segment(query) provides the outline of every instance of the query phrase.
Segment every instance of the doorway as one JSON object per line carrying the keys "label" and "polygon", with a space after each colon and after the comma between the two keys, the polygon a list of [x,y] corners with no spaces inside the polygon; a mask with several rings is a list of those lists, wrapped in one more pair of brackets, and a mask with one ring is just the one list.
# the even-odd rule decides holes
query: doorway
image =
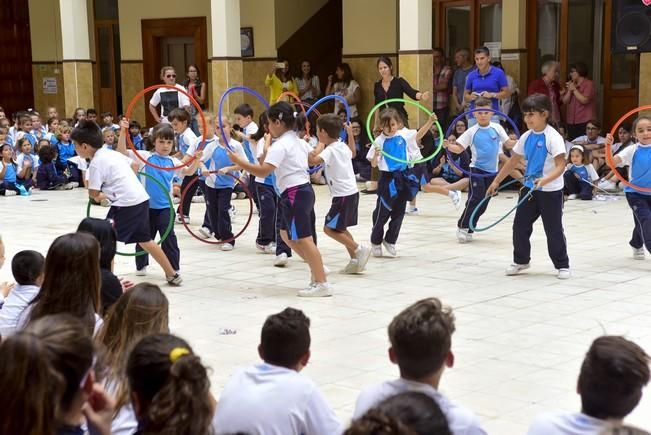
{"label": "doorway", "polygon": [[115,115],[122,113],[122,94],[120,63],[121,62],[118,17],[118,7],[117,0],[94,0],[95,51],[96,55],[95,75],[97,79],[99,92],[99,100],[98,113],[109,112]]}

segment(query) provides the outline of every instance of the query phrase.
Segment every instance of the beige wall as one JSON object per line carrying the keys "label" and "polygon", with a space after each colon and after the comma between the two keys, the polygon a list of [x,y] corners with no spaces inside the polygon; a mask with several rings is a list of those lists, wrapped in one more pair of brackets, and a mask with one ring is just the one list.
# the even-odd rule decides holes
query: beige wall
{"label": "beige wall", "polygon": [[252,27],[254,40],[254,53],[255,57],[276,57],[277,51],[275,28],[275,0],[240,0],[240,25],[243,27]]}
{"label": "beige wall", "polygon": [[94,106],[92,63],[88,62],[63,62],[63,77],[65,108],[64,113],[69,114],[73,113],[76,107],[90,108]]}
{"label": "beige wall", "polygon": [[[124,107],[124,111],[126,114],[127,109],[126,105],[132,100],[137,93],[144,89],[143,64],[140,62],[121,63],[121,74],[122,96]],[[145,114],[146,99],[143,98],[135,104],[131,117],[140,122],[144,127],[146,123]]]}
{"label": "beige wall", "polygon": [[[264,78],[269,72],[271,66],[274,61],[272,60],[261,60],[247,59],[242,62],[243,66],[243,85],[258,92],[264,99],[268,101],[270,94],[269,90],[264,84]],[[254,111],[254,119],[257,121],[259,115],[265,108],[263,104],[255,97],[249,94],[244,94],[244,102],[245,102],[251,105]]]}
{"label": "beige wall", "polygon": [[361,54],[396,53],[397,49],[397,2],[393,0],[343,0],[343,54]]}
{"label": "beige wall", "polygon": [[[423,92],[432,90],[432,81],[433,61],[431,53],[425,54],[399,54],[400,70],[400,76],[409,82],[411,86]],[[416,106],[411,104],[406,104],[405,107],[409,117],[411,128],[416,128],[424,123],[429,115]],[[432,108],[432,104],[431,99],[420,103],[430,111]],[[410,100],[406,94],[403,98]]]}
{"label": "beige wall", "polygon": [[32,59],[33,62],[62,60],[62,51],[60,25],[56,17],[60,16],[58,2],[53,0],[29,0],[29,12]]}
{"label": "beige wall", "polygon": [[502,0],[502,49],[506,49],[525,48],[526,44],[526,0]]}
{"label": "beige wall", "polygon": [[400,9],[399,13],[400,21],[399,50],[420,50],[432,48],[432,0],[400,0],[399,5]]}
{"label": "beige wall", "polygon": [[[90,59],[90,49],[89,38],[90,30],[86,0],[65,0],[60,2],[61,37],[63,52],[63,59],[87,60]],[[53,17],[50,19],[57,19]]]}
{"label": "beige wall", "polygon": [[275,0],[275,19],[276,47],[280,46],[284,43],[311,17],[321,8],[327,3],[327,0]]}
{"label": "beige wall", "polygon": [[[651,104],[651,80],[645,79],[647,80],[639,80],[639,106]],[[640,56],[640,70],[639,77],[642,78],[642,77],[646,78],[651,77],[651,53],[641,53]],[[649,112],[645,112],[646,115],[649,115]]]}
{"label": "beige wall", "polygon": [[240,38],[240,4],[239,0],[210,0],[210,15],[208,23],[212,23],[212,28],[209,34],[212,33],[212,49],[208,51],[208,57],[238,57],[241,55]]}
{"label": "beige wall", "polygon": [[[46,107],[53,106],[57,108],[61,117],[72,115],[64,112],[65,104],[62,68],[61,64],[46,63],[46,64],[33,63],[32,68],[34,103],[34,108],[42,114],[45,114],[44,119],[46,115]],[[57,82],[57,94],[45,94],[43,91],[43,78],[56,78]]]}

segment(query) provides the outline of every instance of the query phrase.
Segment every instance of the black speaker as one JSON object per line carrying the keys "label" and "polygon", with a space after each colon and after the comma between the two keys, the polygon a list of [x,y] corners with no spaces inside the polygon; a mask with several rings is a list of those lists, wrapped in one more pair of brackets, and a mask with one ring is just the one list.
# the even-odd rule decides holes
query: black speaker
{"label": "black speaker", "polygon": [[613,0],[612,5],[611,47],[613,53],[630,53],[651,52],[651,6],[646,6],[642,0]]}

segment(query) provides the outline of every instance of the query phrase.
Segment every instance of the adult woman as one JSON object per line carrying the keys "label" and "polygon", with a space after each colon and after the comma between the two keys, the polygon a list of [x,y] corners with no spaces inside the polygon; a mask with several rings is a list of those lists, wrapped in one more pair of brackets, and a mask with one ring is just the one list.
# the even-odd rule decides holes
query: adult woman
{"label": "adult woman", "polygon": [[546,95],[550,98],[552,105],[552,112],[550,115],[552,121],[558,125],[561,121],[561,115],[560,106],[561,102],[560,91],[560,85],[558,81],[559,65],[556,61],[551,60],[544,63],[541,67],[542,77],[531,82],[528,87],[528,91],[527,95],[531,95],[538,93]]}
{"label": "adult woman", "polygon": [[[207,91],[206,83],[201,81],[199,68],[193,64],[187,66],[186,79],[183,85],[191,96],[198,102],[202,109],[205,108],[205,103]],[[189,108],[189,112],[191,116],[191,121],[190,126],[194,133],[198,136],[200,135],[198,127],[198,122],[196,118],[198,111],[192,103]]]}
{"label": "adult woman", "polygon": [[[283,92],[287,92],[298,93],[298,87],[295,81],[291,77],[289,73],[290,66],[288,60],[278,59],[273,65],[270,74],[267,75],[265,79],[265,86],[269,87],[270,91],[270,96],[269,100],[270,104],[274,104]],[[292,101],[292,97],[285,97],[283,101]]]}
{"label": "adult woman", "polygon": [[298,95],[303,102],[311,103],[317,100],[321,93],[319,77],[311,72],[311,63],[307,60],[303,60],[301,63],[301,76],[294,79],[298,87]]}
{"label": "adult woman", "polygon": [[[149,109],[151,114],[157,123],[163,122],[167,122],[167,116],[174,108],[184,108],[190,111],[190,101],[186,95],[174,89],[168,88],[160,88],[155,91],[149,102]],[[162,66],[160,77],[165,85],[176,87],[178,90],[187,91],[184,87],[176,83],[176,74],[175,69],[171,66]],[[160,104],[160,114],[157,108]]]}
{"label": "adult woman", "polygon": [[[350,117],[356,117],[359,115],[357,107],[360,97],[360,88],[358,82],[355,81],[349,64],[345,63],[341,63],[336,68],[334,76],[329,74],[328,79],[328,83],[325,94],[330,95],[332,94],[341,96],[345,98],[350,109]],[[338,114],[340,110],[344,109],[344,105],[339,100],[335,100],[334,113]]]}
{"label": "adult woman", "polygon": [[563,93],[562,98],[563,103],[567,105],[566,120],[568,127],[569,138],[575,138],[585,134],[587,124],[590,120],[596,118],[596,89],[593,81],[587,79],[588,71],[587,66],[582,62],[578,62],[570,66],[570,79],[566,84],[566,89]]}

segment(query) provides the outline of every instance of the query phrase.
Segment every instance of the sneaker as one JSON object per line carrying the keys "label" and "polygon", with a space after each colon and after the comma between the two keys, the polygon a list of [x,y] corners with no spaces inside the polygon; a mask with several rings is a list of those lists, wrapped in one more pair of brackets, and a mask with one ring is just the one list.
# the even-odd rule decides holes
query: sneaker
{"label": "sneaker", "polygon": [[373,245],[372,243],[371,248],[371,254],[375,257],[382,257],[383,255],[382,246],[380,245]]}
{"label": "sneaker", "polygon": [[598,187],[603,190],[610,191],[616,191],[618,190],[616,182],[614,182],[610,180],[603,180],[597,184]]}
{"label": "sneaker", "polygon": [[351,259],[349,262],[339,273],[344,274],[355,274],[359,272],[359,261],[356,259]]}
{"label": "sneaker", "polygon": [[558,269],[557,279],[568,279],[571,277],[571,273],[569,268],[560,268],[562,269]]}
{"label": "sneaker", "polygon": [[276,250],[276,244],[272,242],[273,243],[270,243],[266,246],[264,248],[264,253],[267,254],[275,254]]}
{"label": "sneaker", "polygon": [[237,199],[237,193],[233,192],[231,196],[232,201],[233,200]]}
{"label": "sneaker", "polygon": [[205,199],[203,195],[197,195],[193,197],[191,201],[193,203],[205,203]]}
{"label": "sneaker", "polygon": [[385,241],[383,241],[382,244],[384,248],[385,249],[386,249],[390,257],[396,257],[397,253],[396,249],[395,244],[392,244]]}
{"label": "sneaker", "polygon": [[644,247],[640,247],[642,248],[632,248],[633,250],[633,258],[637,260],[644,260],[645,258],[645,252]]}
{"label": "sneaker", "polygon": [[530,264],[519,264],[513,263],[506,269],[505,273],[507,276],[511,276],[519,274],[520,272],[529,268],[530,268]]}
{"label": "sneaker", "polygon": [[408,215],[418,215],[419,213],[418,207],[414,206],[409,205],[406,211],[407,216]]}
{"label": "sneaker", "polygon": [[238,191],[236,199],[237,198],[238,199],[245,199],[246,197],[246,193],[244,192],[239,192]]}
{"label": "sneaker", "polygon": [[202,238],[204,239],[208,239],[212,237],[213,235],[211,231],[206,227],[200,227],[197,231]]}
{"label": "sneaker", "polygon": [[288,261],[288,256],[286,253],[282,253],[278,255],[277,255],[274,261],[274,266],[277,267],[284,267],[287,265]]}
{"label": "sneaker", "polygon": [[181,198],[175,197],[173,199],[173,203],[175,204],[179,204],[181,202],[180,199]]}
{"label": "sneaker", "polygon": [[324,264],[323,266],[324,274],[327,276],[331,274],[331,270]]}
{"label": "sneaker", "polygon": [[314,283],[310,285],[307,289],[297,291],[297,295],[300,297],[327,297],[332,296],[332,284],[325,282],[323,283]]}
{"label": "sneaker", "polygon": [[110,200],[106,198],[105,198],[100,201],[100,206],[105,207],[110,207],[112,204]]}
{"label": "sneaker", "polygon": [[368,261],[370,257],[372,249],[365,245],[360,245],[356,251],[356,257],[358,261],[358,268],[357,273],[362,272],[365,268]]}
{"label": "sneaker", "polygon": [[231,251],[234,249],[234,245],[233,245],[229,243],[225,243],[221,245],[220,248],[221,251]]}
{"label": "sneaker", "polygon": [[15,191],[11,190],[6,190],[4,196],[15,196],[18,194]]}
{"label": "sneaker", "polygon": [[77,188],[81,185],[77,182],[71,182],[67,184],[73,185],[72,186],[72,188]]}
{"label": "sneaker", "polygon": [[458,228],[457,231],[456,235],[459,243],[463,244],[472,242],[473,240],[473,235],[469,231],[467,228]]}
{"label": "sneaker", "polygon": [[189,216],[183,216],[183,220],[182,218],[182,215],[178,214],[177,213],[176,219],[176,223],[182,224],[184,219],[186,224],[190,224],[190,220]]}
{"label": "sneaker", "polygon": [[175,273],[175,275],[171,277],[166,277],[168,284],[172,286],[180,286],[183,280],[179,273]]}
{"label": "sneaker", "polygon": [[137,269],[135,273],[136,276],[146,276],[147,274],[147,268],[146,266],[140,269]]}
{"label": "sneaker", "polygon": [[20,196],[28,196],[32,193],[23,186],[19,184],[15,184],[16,188],[19,190],[20,194]]}
{"label": "sneaker", "polygon": [[578,196],[577,194],[570,194],[567,199],[570,200],[576,200]]}
{"label": "sneaker", "polygon": [[232,220],[236,215],[236,209],[234,205],[231,205],[230,209],[229,210],[229,216]]}
{"label": "sneaker", "polygon": [[459,211],[461,204],[461,192],[458,190],[451,190],[448,195],[457,211],[458,209]]}

